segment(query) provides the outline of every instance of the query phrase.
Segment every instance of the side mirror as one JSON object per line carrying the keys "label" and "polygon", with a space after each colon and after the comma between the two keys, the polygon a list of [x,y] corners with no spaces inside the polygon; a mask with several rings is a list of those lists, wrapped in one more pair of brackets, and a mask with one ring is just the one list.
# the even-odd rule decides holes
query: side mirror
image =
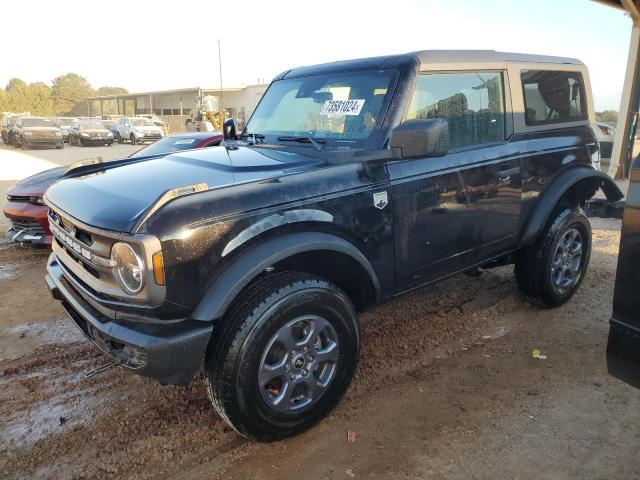
{"label": "side mirror", "polygon": [[389,143],[389,148],[396,148],[400,149],[402,158],[415,158],[438,157],[447,155],[449,147],[449,134],[448,123],[446,119],[438,118],[433,119],[411,120],[406,122],[394,128],[391,132]]}
{"label": "side mirror", "polygon": [[235,119],[231,118],[227,118],[223,124],[223,134],[225,140],[235,140],[237,137],[237,127]]}

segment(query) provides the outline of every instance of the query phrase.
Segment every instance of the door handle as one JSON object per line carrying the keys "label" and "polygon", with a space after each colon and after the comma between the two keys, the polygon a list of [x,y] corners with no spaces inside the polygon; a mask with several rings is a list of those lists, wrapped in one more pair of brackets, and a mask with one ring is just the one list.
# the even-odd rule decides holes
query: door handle
{"label": "door handle", "polygon": [[514,175],[519,174],[521,170],[520,167],[514,167],[509,169],[503,170],[501,170],[495,173],[495,178],[496,178],[501,181],[508,181],[510,180],[512,175]]}

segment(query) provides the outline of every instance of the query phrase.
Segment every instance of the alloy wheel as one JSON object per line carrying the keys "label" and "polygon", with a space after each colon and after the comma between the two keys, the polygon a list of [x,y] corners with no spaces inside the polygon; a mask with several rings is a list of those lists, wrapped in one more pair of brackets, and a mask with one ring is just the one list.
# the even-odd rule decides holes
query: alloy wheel
{"label": "alloy wheel", "polygon": [[334,328],[325,318],[313,315],[296,318],[280,328],[267,344],[259,365],[258,380],[261,396],[271,408],[284,413],[294,413],[314,403],[324,394],[335,375],[339,353],[338,337]]}

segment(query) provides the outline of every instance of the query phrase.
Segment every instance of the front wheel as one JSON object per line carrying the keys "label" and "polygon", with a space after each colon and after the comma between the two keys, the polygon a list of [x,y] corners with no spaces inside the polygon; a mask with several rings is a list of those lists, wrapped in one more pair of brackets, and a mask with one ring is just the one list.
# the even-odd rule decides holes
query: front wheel
{"label": "front wheel", "polygon": [[531,303],[548,308],[560,306],[568,301],[578,289],[584,279],[589,264],[592,240],[590,223],[583,210],[578,207],[558,209],[552,214],[546,229],[534,245],[525,248],[518,253],[515,270],[518,287]]}
{"label": "front wheel", "polygon": [[248,287],[242,295],[242,301],[232,306],[209,346],[205,367],[207,391],[216,411],[239,433],[249,438],[262,441],[272,441],[302,432],[324,418],[335,406],[346,392],[356,369],[359,353],[359,325],[356,312],[350,300],[338,287],[323,279],[296,272],[282,272],[266,275]]}
{"label": "front wheel", "polygon": [[132,133],[130,136],[130,140],[132,145],[136,145],[137,142],[136,139],[135,135]]}

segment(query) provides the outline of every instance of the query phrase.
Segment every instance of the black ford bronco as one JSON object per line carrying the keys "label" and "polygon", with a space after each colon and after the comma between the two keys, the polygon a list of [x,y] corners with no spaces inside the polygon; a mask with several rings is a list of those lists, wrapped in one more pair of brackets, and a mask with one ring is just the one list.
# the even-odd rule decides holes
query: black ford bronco
{"label": "black ford bronco", "polygon": [[592,231],[581,207],[600,187],[611,201],[623,196],[611,179],[592,166],[599,162],[599,146],[589,125],[594,116],[587,68],[577,60],[486,51],[425,51],[401,55],[332,63],[288,70],[275,78],[241,133],[227,120],[223,146],[148,158],[140,157],[71,169],[45,193],[54,240],[46,278],[53,295],[87,337],[125,367],[166,384],[187,385],[202,368],[211,401],[222,417],[241,434],[256,440],[273,440],[303,431],[327,414],[345,393],[357,366],[360,338],[358,312],[412,290],[460,272],[513,263],[518,284],[524,295],[538,306],[555,307],[567,301],[580,285],[588,268]]}

